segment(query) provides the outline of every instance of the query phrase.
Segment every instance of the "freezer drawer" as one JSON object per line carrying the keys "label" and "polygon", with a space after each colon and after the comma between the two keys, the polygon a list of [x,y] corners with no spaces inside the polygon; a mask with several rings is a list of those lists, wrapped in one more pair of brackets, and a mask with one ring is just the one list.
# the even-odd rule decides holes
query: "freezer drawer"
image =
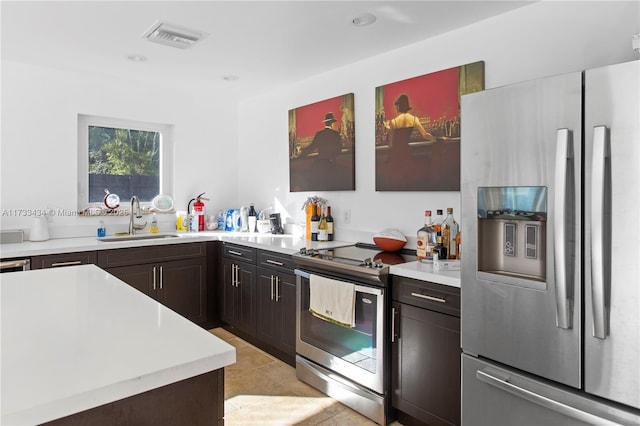
{"label": "freezer drawer", "polygon": [[553,385],[543,379],[505,368],[503,366],[463,354],[462,359],[462,425],[486,426],[508,425],[517,426],[544,425],[548,426],[563,425],[640,425],[640,413],[617,405],[606,404],[601,400],[575,391],[570,388]]}

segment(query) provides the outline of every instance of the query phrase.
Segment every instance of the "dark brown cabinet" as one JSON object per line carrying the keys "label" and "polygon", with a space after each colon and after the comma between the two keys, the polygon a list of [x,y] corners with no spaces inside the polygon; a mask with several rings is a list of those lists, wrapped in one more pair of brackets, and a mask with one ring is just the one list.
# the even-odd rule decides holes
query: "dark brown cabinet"
{"label": "dark brown cabinet", "polygon": [[422,423],[430,425],[460,425],[460,392],[461,388],[460,375],[460,290],[456,288],[412,279],[394,276],[392,284],[392,405],[399,410],[398,418],[403,424]]}
{"label": "dark brown cabinet", "polygon": [[81,252],[63,253],[37,256],[31,257],[31,269],[40,269],[89,264],[97,264],[97,251],[87,251],[85,252]]}
{"label": "dark brown cabinet", "polygon": [[98,265],[108,272],[190,320],[199,324],[207,321],[207,268],[206,243],[190,243],[161,246],[156,246],[98,251]]}
{"label": "dark brown cabinet", "polygon": [[235,327],[251,335],[255,335],[256,322],[255,307],[256,265],[255,267],[256,250],[252,248],[224,243],[222,265],[222,299],[223,303],[221,311],[222,320]]}
{"label": "dark brown cabinet", "polygon": [[257,337],[283,353],[279,357],[293,365],[295,358],[296,280],[293,271],[294,266],[290,256],[261,250],[258,254],[258,265],[257,298]]}

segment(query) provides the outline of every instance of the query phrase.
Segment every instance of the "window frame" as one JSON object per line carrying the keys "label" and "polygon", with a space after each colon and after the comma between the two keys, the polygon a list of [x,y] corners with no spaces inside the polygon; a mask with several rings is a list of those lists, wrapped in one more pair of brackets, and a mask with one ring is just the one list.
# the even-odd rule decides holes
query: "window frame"
{"label": "window frame", "polygon": [[[78,179],[77,202],[79,211],[96,206],[95,202],[89,202],[89,163],[88,142],[89,126],[93,126],[150,131],[161,133],[159,168],[159,194],[173,196],[173,166],[170,155],[173,151],[173,125],[147,122],[83,114],[78,114]],[[120,207],[126,209],[130,207],[130,199],[120,199]],[[140,201],[141,206],[151,205],[150,201]]]}

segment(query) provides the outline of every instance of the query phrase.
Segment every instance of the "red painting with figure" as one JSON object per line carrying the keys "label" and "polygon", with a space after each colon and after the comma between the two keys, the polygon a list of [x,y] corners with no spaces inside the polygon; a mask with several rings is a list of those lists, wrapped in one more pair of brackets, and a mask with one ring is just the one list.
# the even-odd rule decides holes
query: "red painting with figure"
{"label": "red painting with figure", "polygon": [[355,190],[355,158],[354,154],[355,138],[355,126],[353,110],[354,96],[352,93],[289,110],[289,146],[290,192],[316,191]]}
{"label": "red painting with figure", "polygon": [[484,62],[477,62],[397,82],[376,88],[375,148],[376,152],[376,191],[460,191],[460,95],[484,89]]}

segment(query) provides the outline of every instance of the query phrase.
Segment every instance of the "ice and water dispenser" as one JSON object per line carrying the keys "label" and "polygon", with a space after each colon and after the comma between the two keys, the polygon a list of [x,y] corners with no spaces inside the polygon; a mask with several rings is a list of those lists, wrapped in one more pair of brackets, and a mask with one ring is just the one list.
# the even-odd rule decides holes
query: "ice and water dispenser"
{"label": "ice and water dispenser", "polygon": [[546,277],[547,187],[479,187],[478,192],[478,277],[494,281],[541,289],[546,286],[535,283],[546,283]]}

